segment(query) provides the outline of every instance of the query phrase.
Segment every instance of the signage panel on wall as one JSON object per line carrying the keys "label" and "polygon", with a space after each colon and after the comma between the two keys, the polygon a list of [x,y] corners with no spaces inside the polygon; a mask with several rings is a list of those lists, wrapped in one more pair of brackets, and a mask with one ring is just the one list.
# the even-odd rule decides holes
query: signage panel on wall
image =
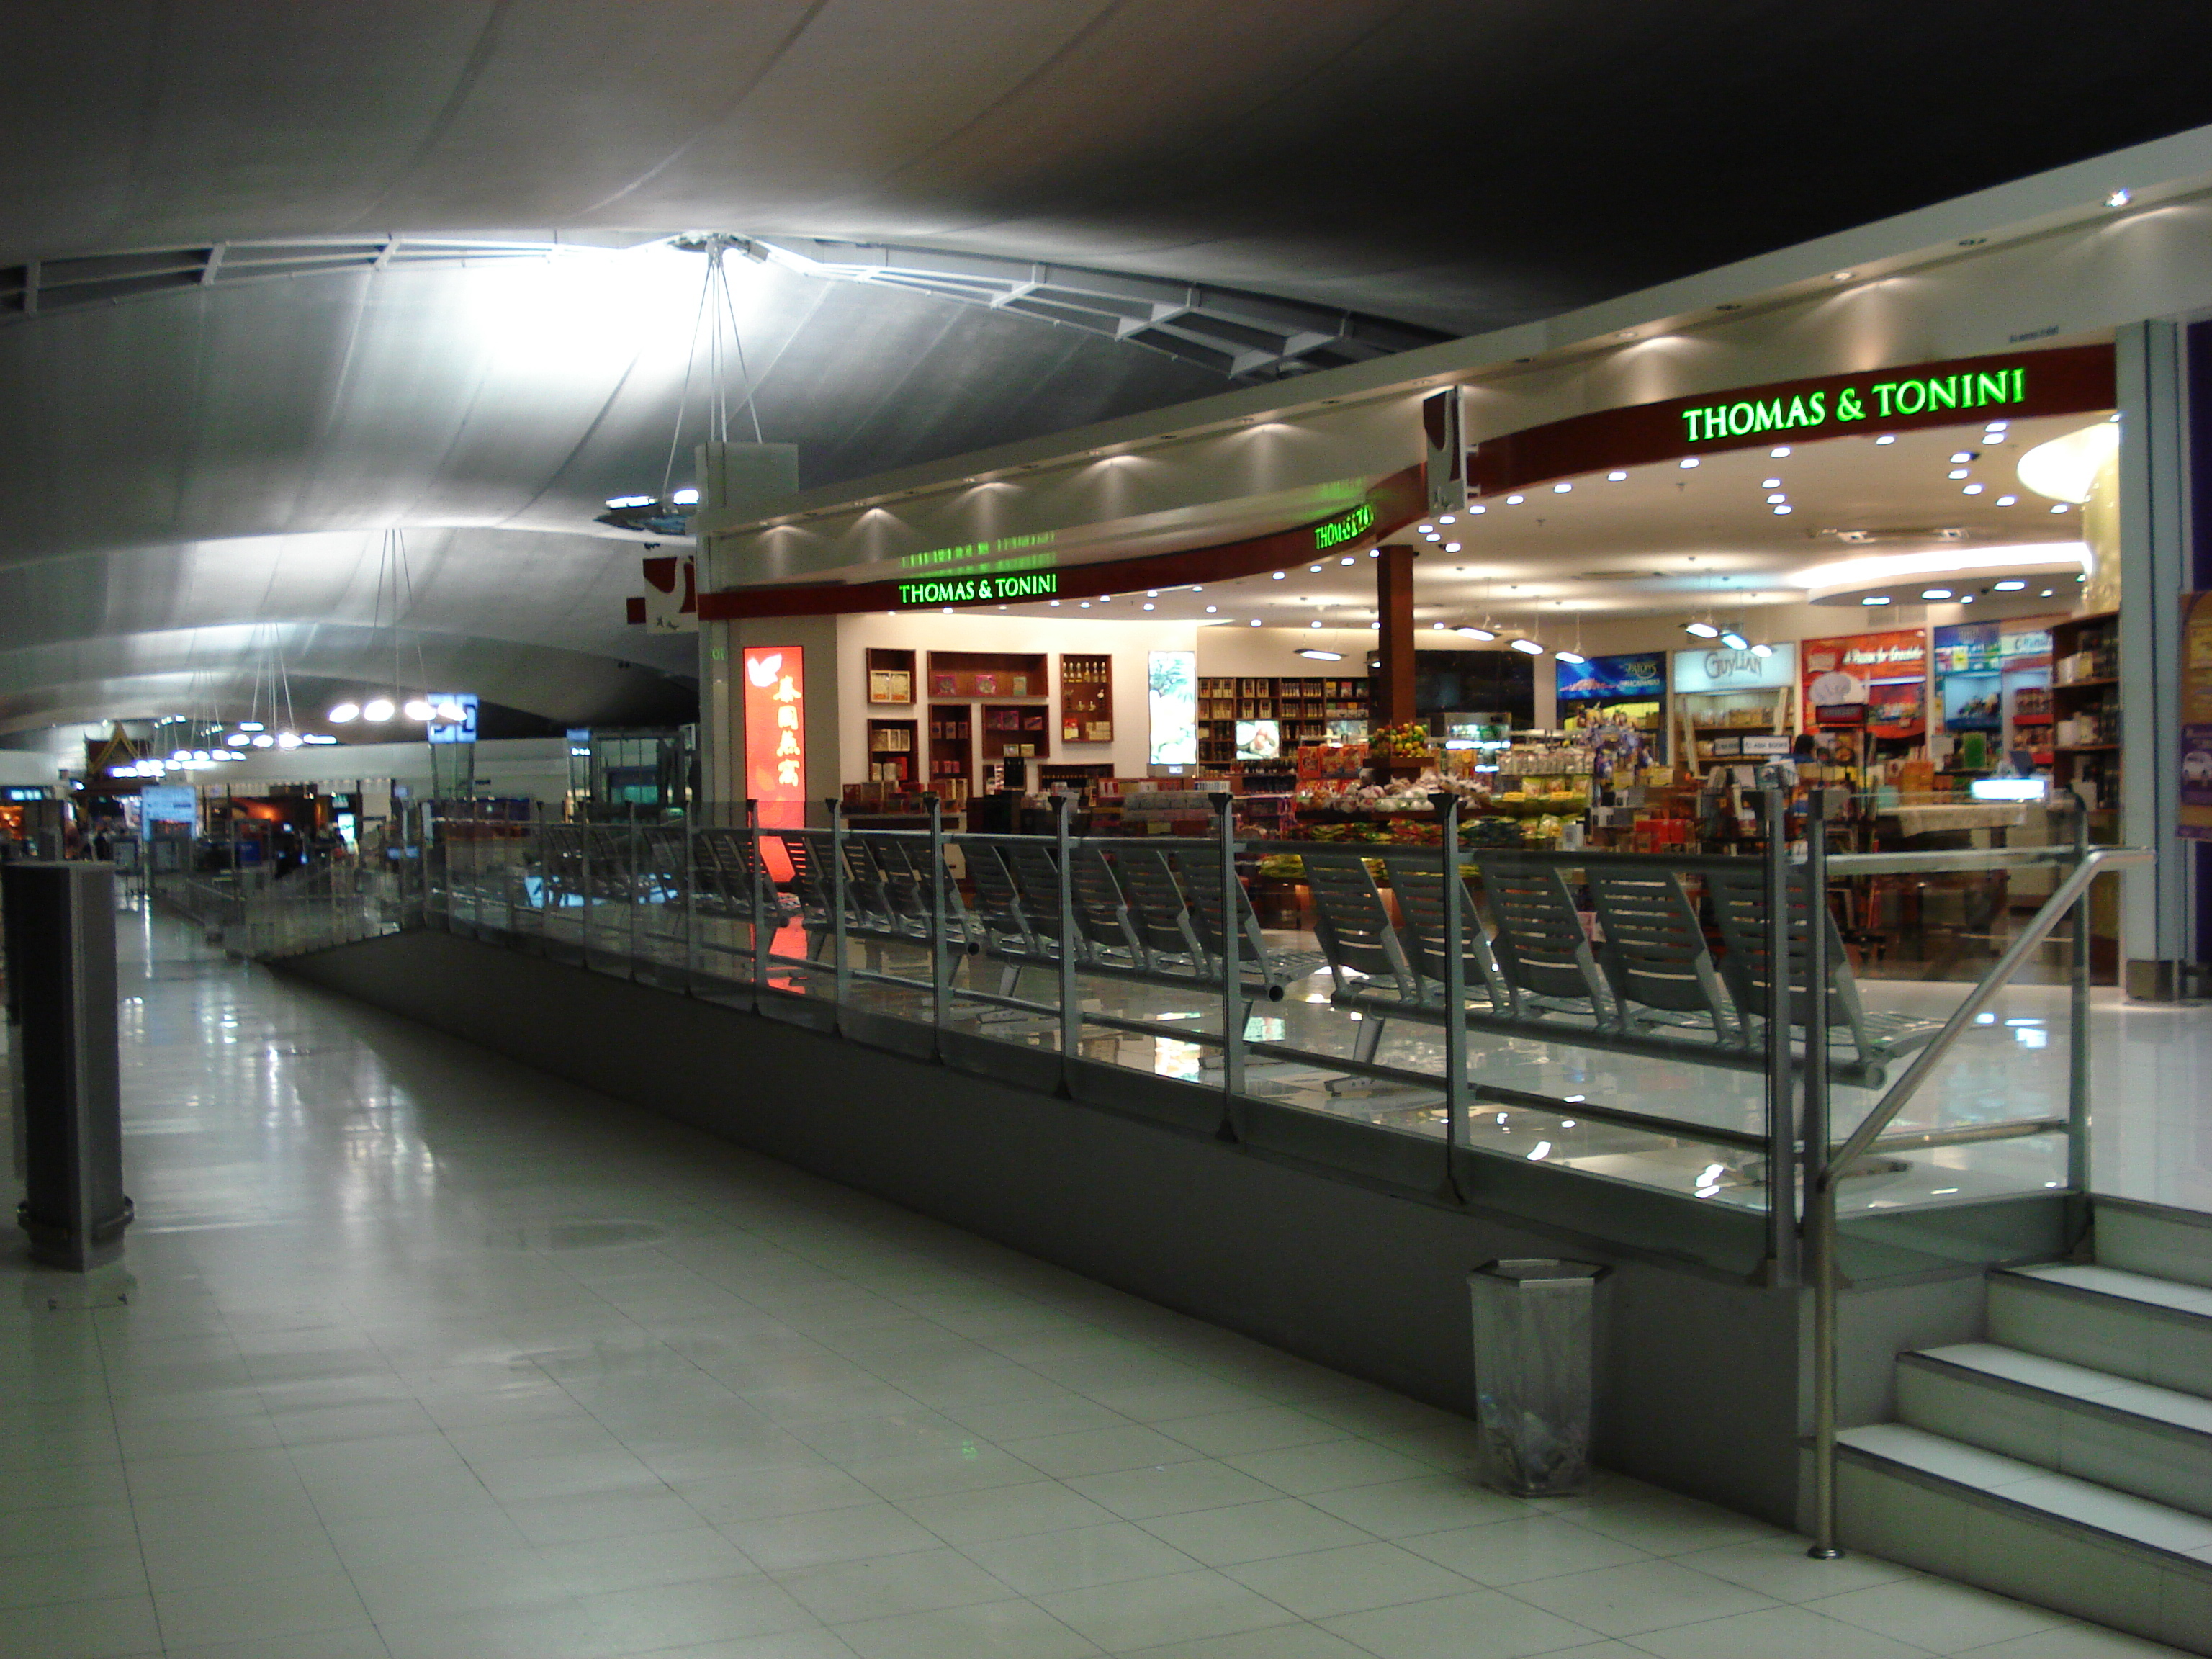
{"label": "signage panel on wall", "polygon": [[[806,812],[804,653],[799,646],[745,647],[742,653],[746,796],[757,802],[758,823],[763,828],[799,828],[805,826]],[[769,848],[768,861],[780,879],[788,878],[788,865]]]}
{"label": "signage panel on wall", "polygon": [[1754,653],[1719,647],[1686,649],[1672,653],[1671,688],[1677,692],[1692,692],[1777,690],[1795,685],[1797,674],[1797,647],[1789,644],[1773,646],[1771,655],[1762,657]]}
{"label": "signage panel on wall", "polygon": [[436,709],[458,708],[462,715],[459,720],[434,721],[427,726],[427,739],[433,744],[472,743],[477,740],[479,700],[477,695],[434,692],[426,699]]}
{"label": "signage panel on wall", "polygon": [[2002,630],[1998,623],[1948,625],[1934,629],[1935,668],[1940,672],[1970,672],[1996,668],[2000,660]]}
{"label": "signage panel on wall", "polygon": [[142,817],[145,824],[167,823],[185,825],[191,832],[198,833],[198,791],[192,786],[143,786],[138,796]]}
{"label": "signage panel on wall", "polygon": [[1872,734],[1888,737],[1917,736],[1925,727],[1924,695],[1928,660],[1927,639],[1922,630],[1911,629],[1803,641],[1804,697],[1813,726],[1857,725],[1862,716]]}
{"label": "signage panel on wall", "polygon": [[1557,663],[1557,696],[1565,699],[1612,699],[1656,698],[1666,690],[1666,659],[1662,652],[1589,658],[1581,664]]}
{"label": "signage panel on wall", "polygon": [[2183,838],[2212,842],[2212,592],[2181,594],[2182,634],[2179,683],[2180,778],[2177,830]]}
{"label": "signage panel on wall", "polygon": [[1167,650],[1148,653],[1147,698],[1149,725],[1149,762],[1154,764],[1194,765],[1198,760],[1196,655],[1194,651]]}

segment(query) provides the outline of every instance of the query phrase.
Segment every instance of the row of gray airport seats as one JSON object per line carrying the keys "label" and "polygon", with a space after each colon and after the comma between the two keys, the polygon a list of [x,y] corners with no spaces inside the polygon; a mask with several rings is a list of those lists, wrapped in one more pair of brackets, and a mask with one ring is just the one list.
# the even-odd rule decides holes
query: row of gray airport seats
{"label": "row of gray airport seats", "polygon": [[[1316,913],[1316,952],[1269,943],[1243,882],[1224,882],[1219,849],[1179,842],[1170,849],[1131,841],[1072,842],[1065,914],[1056,845],[1036,837],[961,836],[955,844],[967,878],[937,884],[927,840],[888,831],[775,830],[792,873],[780,883],[762,870],[747,831],[709,829],[685,832],[549,825],[542,842],[548,890],[690,896],[708,913],[801,927],[817,962],[837,930],[837,862],[842,856],[843,933],[878,965],[886,947],[931,945],[940,915],[948,948],[1000,963],[1005,994],[1024,968],[1058,968],[1066,951],[1081,972],[1220,994],[1231,934],[1237,939],[1240,995],[1279,1001],[1291,986],[1326,968],[1335,1007],[1362,1015],[1356,1057],[1371,1061],[1393,1020],[1440,1025],[1447,1018],[1448,895],[1441,856],[1432,849],[1299,848]],[[1577,860],[1590,921],[1557,863],[1503,853],[1471,854],[1478,884],[1459,878],[1461,1019],[1472,1027],[1748,1066],[1764,1052],[1772,969],[1767,876],[1755,863],[1735,871],[1705,860],[1690,873],[1596,853]],[[1825,904],[1831,1071],[1842,1080],[1877,1085],[1886,1062],[1929,1041],[1941,1022],[1868,1009]],[[1789,1019],[1795,1034],[1808,1020],[1806,892],[1798,879],[1790,884]],[[1692,883],[1699,887],[1721,947],[1716,956]]]}

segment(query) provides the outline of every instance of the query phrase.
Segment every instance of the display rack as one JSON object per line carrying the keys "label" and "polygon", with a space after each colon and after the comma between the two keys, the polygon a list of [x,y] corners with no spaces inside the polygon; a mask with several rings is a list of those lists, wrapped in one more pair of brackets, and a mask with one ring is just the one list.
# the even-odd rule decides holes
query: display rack
{"label": "display rack", "polygon": [[2074,793],[2089,810],[2100,840],[2117,838],[2102,831],[2117,827],[2121,775],[2118,613],[2104,612],[2067,620],[2051,627],[2052,659],[2051,686],[2053,785]]}
{"label": "display rack", "polygon": [[928,686],[930,699],[1012,698],[1046,699],[1048,696],[1048,659],[1044,653],[945,652],[933,651],[928,653]]}
{"label": "display rack", "polygon": [[1109,655],[1062,653],[1060,661],[1060,734],[1062,743],[1111,743],[1114,739],[1113,687],[1113,659]]}
{"label": "display rack", "polygon": [[914,687],[916,653],[913,650],[870,648],[866,651],[867,701],[872,704],[909,704],[915,702]]}
{"label": "display rack", "polygon": [[957,781],[963,795],[971,790],[975,777],[973,750],[973,708],[965,704],[934,704],[929,708],[929,783],[939,787]]}
{"label": "display rack", "polygon": [[912,783],[916,780],[918,721],[913,720],[869,720],[866,726],[869,780],[875,782]]}
{"label": "display rack", "polygon": [[1005,759],[1036,760],[1051,753],[1048,729],[1048,710],[1042,704],[984,704],[981,710],[981,755],[986,762]]}
{"label": "display rack", "polygon": [[[1230,765],[1237,759],[1237,722],[1272,720],[1279,726],[1279,750],[1286,755],[1300,744],[1364,738],[1368,711],[1368,682],[1364,678],[1244,677],[1201,678],[1198,684],[1199,763],[1205,765]],[[1356,722],[1358,732],[1347,729]]]}
{"label": "display rack", "polygon": [[1741,754],[1741,738],[1747,736],[1793,736],[1797,692],[1793,685],[1776,688],[1721,691],[1680,692],[1674,694],[1675,746],[1673,751],[1686,765],[1705,765],[1737,757],[1720,751],[1728,747],[1727,739],[1735,738],[1737,754]]}

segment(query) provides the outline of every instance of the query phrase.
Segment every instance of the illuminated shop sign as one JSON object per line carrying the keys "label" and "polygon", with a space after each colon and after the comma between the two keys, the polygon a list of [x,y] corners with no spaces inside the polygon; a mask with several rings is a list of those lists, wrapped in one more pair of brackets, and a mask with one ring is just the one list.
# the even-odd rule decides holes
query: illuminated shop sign
{"label": "illuminated shop sign", "polygon": [[1316,550],[1325,550],[1356,539],[1376,523],[1376,513],[1371,504],[1363,505],[1316,526],[1313,532]]}
{"label": "illuminated shop sign", "polygon": [[804,650],[797,646],[746,647],[742,653],[745,774],[748,796],[759,804],[759,822],[764,828],[801,827],[806,818]]}
{"label": "illuminated shop sign", "polygon": [[1673,653],[1669,678],[1675,692],[1694,692],[1778,689],[1796,684],[1796,647],[1790,643],[1773,646],[1770,655],[1721,647],[1685,649]]}
{"label": "illuminated shop sign", "polygon": [[937,606],[984,602],[1001,602],[1053,596],[1058,590],[1057,573],[1029,573],[899,582],[897,586],[898,605]]}
{"label": "illuminated shop sign", "polygon": [[1686,440],[1694,443],[1764,433],[1788,433],[1946,410],[1964,410],[2020,404],[2027,400],[2027,368],[2018,366],[1926,377],[1861,376],[1832,389],[1823,387],[1789,395],[1692,406],[1680,410]]}

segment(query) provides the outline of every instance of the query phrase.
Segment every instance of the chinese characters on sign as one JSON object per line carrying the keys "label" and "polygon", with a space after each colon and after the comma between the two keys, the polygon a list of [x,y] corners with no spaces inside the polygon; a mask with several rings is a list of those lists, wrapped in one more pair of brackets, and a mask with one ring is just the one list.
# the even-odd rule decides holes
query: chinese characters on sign
{"label": "chinese characters on sign", "polygon": [[[806,807],[803,650],[799,647],[745,647],[742,653],[745,794],[758,804],[758,824],[768,829],[805,827]],[[779,858],[771,848],[769,860],[772,871]],[[782,879],[788,870],[775,872]]]}

